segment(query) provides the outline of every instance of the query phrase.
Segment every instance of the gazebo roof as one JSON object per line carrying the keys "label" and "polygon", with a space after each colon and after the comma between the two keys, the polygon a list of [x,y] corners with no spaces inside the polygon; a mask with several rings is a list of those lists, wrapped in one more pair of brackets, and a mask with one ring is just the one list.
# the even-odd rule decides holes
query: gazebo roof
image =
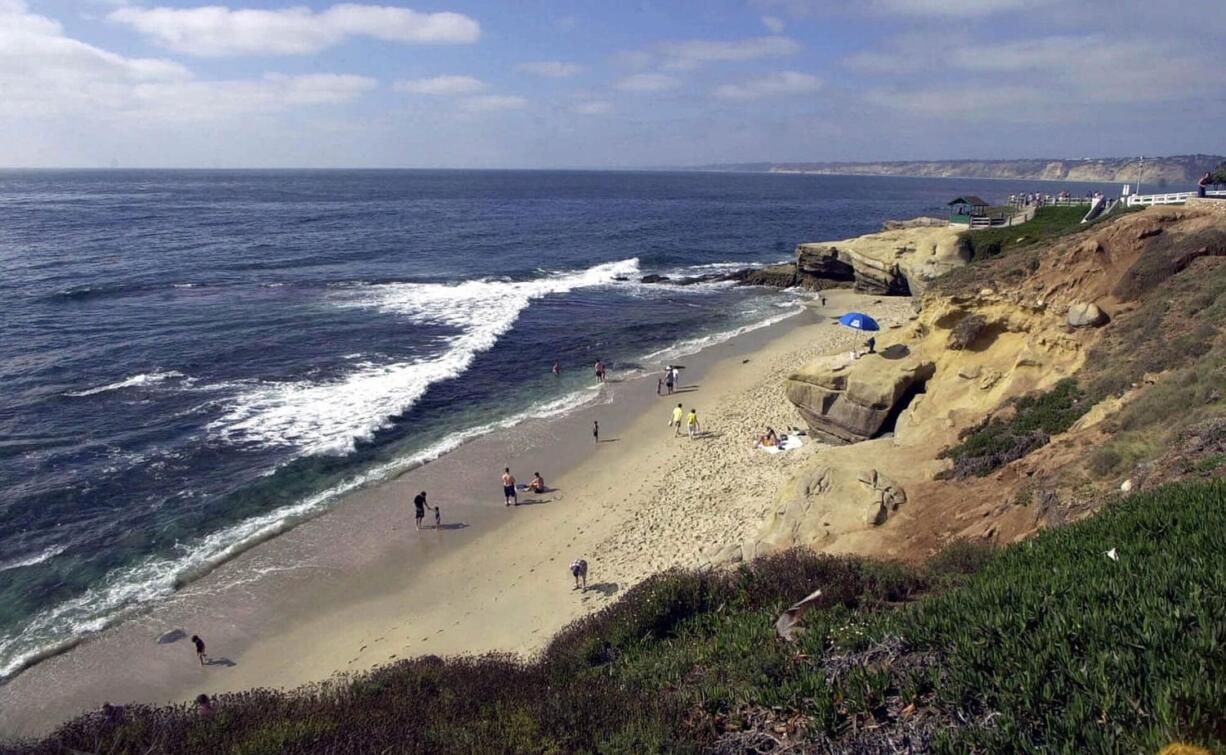
{"label": "gazebo roof", "polygon": [[970,195],[964,195],[966,196],[959,197],[949,202],[947,206],[952,206],[960,204],[965,204],[970,205],[973,207],[986,207],[990,204],[978,196]]}

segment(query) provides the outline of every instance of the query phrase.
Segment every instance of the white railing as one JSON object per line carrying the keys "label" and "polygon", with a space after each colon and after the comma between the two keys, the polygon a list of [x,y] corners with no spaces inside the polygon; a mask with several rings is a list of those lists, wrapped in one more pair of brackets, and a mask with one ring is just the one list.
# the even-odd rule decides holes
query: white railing
{"label": "white railing", "polygon": [[[1177,192],[1175,193],[1140,195],[1130,195],[1126,200],[1127,206],[1144,206],[1178,204],[1186,203],[1188,199],[1197,196],[1197,192]],[[1220,190],[1206,191],[1206,197],[1226,197],[1226,191]]]}

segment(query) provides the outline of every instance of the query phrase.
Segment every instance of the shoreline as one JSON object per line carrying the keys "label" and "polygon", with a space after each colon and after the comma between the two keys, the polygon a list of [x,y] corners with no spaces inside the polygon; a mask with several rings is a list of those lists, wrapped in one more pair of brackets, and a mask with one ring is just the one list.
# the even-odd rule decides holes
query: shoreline
{"label": "shoreline", "polygon": [[[597,400],[561,417],[530,420],[477,437],[433,461],[353,493],[326,513],[249,549],[167,599],[22,672],[0,688],[0,733],[27,737],[47,730],[63,719],[110,702],[165,702],[253,687],[290,687],[426,653],[532,652],[569,621],[604,605],[633,583],[668,565],[695,565],[710,557],[711,540],[755,528],[795,457],[754,451],[749,427],[803,423],[782,398],[781,373],[799,366],[802,353],[849,347],[857,334],[831,328],[828,319],[808,312],[727,339],[688,358],[681,396],[697,405],[709,435],[697,442],[663,435],[666,412],[645,375],[609,383]],[[558,491],[509,510],[496,499],[496,475],[508,463],[522,481],[539,469]],[[443,509],[444,530],[412,531],[406,503],[421,488]],[[220,663],[200,669],[185,641],[160,645],[157,638],[174,629],[201,634]],[[589,592],[571,593],[566,563],[582,555],[592,566]],[[828,313],[851,303],[872,310],[876,297],[831,291]],[[752,467],[754,484],[741,495],[728,495],[729,475],[745,473],[734,465]],[[606,443],[591,444],[590,419],[599,418]],[[908,300],[884,300],[890,312]],[[670,506],[658,500],[660,490],[670,491]],[[809,441],[800,453],[812,453],[819,446]]]}

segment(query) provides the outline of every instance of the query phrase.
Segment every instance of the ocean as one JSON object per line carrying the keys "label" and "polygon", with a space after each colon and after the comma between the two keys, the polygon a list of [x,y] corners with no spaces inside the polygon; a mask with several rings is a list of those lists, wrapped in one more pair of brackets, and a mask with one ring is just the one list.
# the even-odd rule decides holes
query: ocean
{"label": "ocean", "polygon": [[176,590],[239,552],[333,506],[348,492],[430,460],[480,434],[531,417],[564,413],[595,397],[591,365],[600,358],[616,373],[652,370],[712,343],[797,313],[805,298],[799,293],[713,283],[686,286],[638,283],[643,274],[692,275],[790,259],[797,242],[848,237],[877,230],[883,219],[943,213],[946,201],[966,192],[1000,202],[1013,192],[1111,190],[1101,185],[974,180],[704,173],[518,171],[0,171],[0,680]]}

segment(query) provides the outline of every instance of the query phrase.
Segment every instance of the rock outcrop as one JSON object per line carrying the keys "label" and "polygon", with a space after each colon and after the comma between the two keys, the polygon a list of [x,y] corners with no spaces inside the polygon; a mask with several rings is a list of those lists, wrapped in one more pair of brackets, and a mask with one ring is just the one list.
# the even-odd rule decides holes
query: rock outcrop
{"label": "rock outcrop", "polygon": [[796,248],[798,284],[821,289],[825,281],[854,282],[855,289],[870,293],[894,295],[922,294],[931,279],[969,262],[970,253],[958,230],[947,225],[938,227],[923,225],[897,228],[842,241],[805,243]]}
{"label": "rock outcrop", "polygon": [[889,359],[881,354],[871,354],[857,360],[845,355],[820,357],[789,376],[786,386],[786,396],[794,404],[814,435],[839,442],[854,442],[876,437],[901,407],[905,400],[914,394],[932,374],[933,362],[907,358]]}
{"label": "rock outcrop", "polygon": [[1104,324],[1109,320],[1106,315],[1095,303],[1075,302],[1068,309],[1066,320],[1071,327],[1096,327]]}

